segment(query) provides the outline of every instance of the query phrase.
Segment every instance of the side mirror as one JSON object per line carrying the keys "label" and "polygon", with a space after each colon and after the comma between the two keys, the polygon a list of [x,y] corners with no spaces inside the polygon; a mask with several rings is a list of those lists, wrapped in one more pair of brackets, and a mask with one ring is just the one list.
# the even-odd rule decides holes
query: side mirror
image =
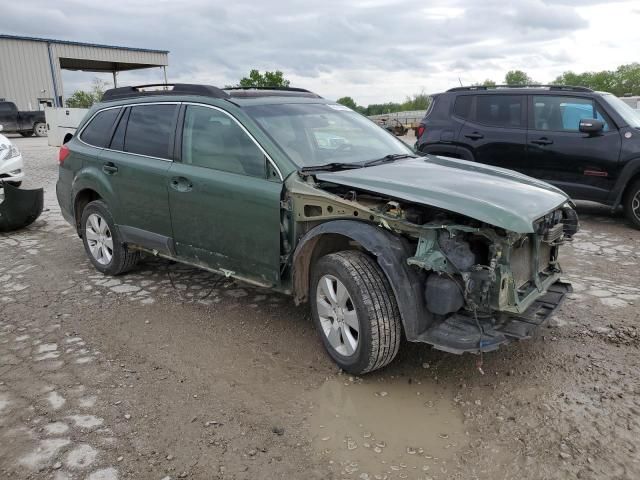
{"label": "side mirror", "polygon": [[581,119],[579,122],[579,131],[583,133],[592,134],[601,132],[604,128],[604,122],[600,120],[594,119],[590,119]]}

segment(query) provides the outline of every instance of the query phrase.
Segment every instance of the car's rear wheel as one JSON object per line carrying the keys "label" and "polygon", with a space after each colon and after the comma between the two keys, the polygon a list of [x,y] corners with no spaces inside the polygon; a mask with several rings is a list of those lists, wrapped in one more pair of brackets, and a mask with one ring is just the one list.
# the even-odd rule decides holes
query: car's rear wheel
{"label": "car's rear wheel", "polygon": [[137,264],[140,255],[138,251],[129,250],[127,246],[122,243],[112,217],[105,203],[99,199],[88,204],[83,211],[81,222],[82,236],[85,250],[91,262],[98,271],[108,275],[117,275],[130,270]]}
{"label": "car's rear wheel", "polygon": [[317,261],[312,271],[309,295],[314,322],[322,338],[324,346],[330,356],[343,370],[355,374],[366,373],[385,366],[391,362],[397,354],[401,339],[401,320],[393,291],[387,279],[375,261],[363,252],[357,251],[343,251],[324,256]]}
{"label": "car's rear wheel", "polygon": [[47,131],[46,124],[44,123],[39,123],[41,122],[34,124],[34,132],[37,137],[46,137],[47,135]]}
{"label": "car's rear wheel", "polygon": [[634,227],[640,229],[640,179],[638,179],[630,186],[625,195],[624,202],[624,211]]}

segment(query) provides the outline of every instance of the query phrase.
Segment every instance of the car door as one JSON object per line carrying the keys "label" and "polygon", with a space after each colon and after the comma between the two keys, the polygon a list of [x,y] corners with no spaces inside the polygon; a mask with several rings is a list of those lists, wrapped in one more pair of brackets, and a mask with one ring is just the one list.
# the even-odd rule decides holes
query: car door
{"label": "car door", "polygon": [[214,269],[231,271],[233,275],[266,285],[274,285],[279,282],[280,262],[280,206],[282,183],[280,178],[268,174],[266,153],[233,116],[218,107],[185,103],[182,109],[178,149],[180,161],[171,164],[169,197],[176,249],[179,257]]}
{"label": "car door", "polygon": [[[529,127],[527,135],[527,151],[530,175],[547,181],[562,189],[573,198],[601,201],[606,199],[617,178],[617,167],[621,146],[620,134],[613,123],[592,98],[567,95],[530,95]],[[586,134],[579,131],[579,121],[584,118],[595,118],[604,121],[604,130],[596,134]]]}
{"label": "car door", "polygon": [[19,129],[17,121],[18,119],[18,112],[16,106],[11,102],[0,102],[0,123],[3,127],[2,131],[7,132],[14,132]]}
{"label": "car door", "polygon": [[458,135],[458,150],[461,154],[462,158],[466,158],[463,149],[467,148],[471,153],[474,160],[478,162],[511,169],[522,170],[526,164],[526,103],[524,95],[489,94],[477,94],[472,104],[470,117],[461,129]]}
{"label": "car door", "polygon": [[152,103],[132,106],[125,109],[120,117],[109,147],[100,153],[98,166],[114,193],[115,205],[110,206],[114,211],[114,217],[125,240],[169,254],[173,253],[171,238],[172,234],[168,195],[168,178],[173,152],[174,141],[179,103]]}

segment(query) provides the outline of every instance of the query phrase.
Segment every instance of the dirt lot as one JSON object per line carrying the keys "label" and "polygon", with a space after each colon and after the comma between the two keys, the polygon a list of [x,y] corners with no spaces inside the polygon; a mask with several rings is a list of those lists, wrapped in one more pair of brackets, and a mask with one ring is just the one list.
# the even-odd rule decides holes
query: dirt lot
{"label": "dirt lot", "polygon": [[476,369],[476,357],[444,354],[422,345],[405,345],[391,367],[359,379],[340,373],[324,353],[305,307],[296,308],[288,298],[164,261],[148,259],[134,272],[119,278],[104,277],[91,268],[79,239],[61,217],[55,198],[56,152],[41,138],[13,138],[25,157],[29,178],[25,186],[45,186],[47,210],[36,223],[24,231],[0,236],[0,479],[92,479],[334,479],[640,479],[640,312],[640,232],[630,229],[621,217],[597,206],[581,205],[582,232],[563,252],[565,273],[576,291],[547,326],[533,339],[484,355],[483,375]]}

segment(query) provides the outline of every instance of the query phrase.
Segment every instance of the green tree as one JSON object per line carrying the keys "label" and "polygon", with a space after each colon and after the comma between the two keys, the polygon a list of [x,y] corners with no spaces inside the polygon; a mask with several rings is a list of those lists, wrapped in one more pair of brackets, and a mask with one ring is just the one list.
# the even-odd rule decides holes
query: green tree
{"label": "green tree", "polygon": [[290,81],[285,79],[282,71],[277,71],[273,72],[267,71],[263,73],[256,69],[252,69],[247,77],[242,78],[239,82],[238,86],[243,87],[287,87],[290,85]]}
{"label": "green tree", "polygon": [[525,72],[520,70],[511,70],[506,73],[505,78],[505,85],[529,85],[534,83],[533,79]]}
{"label": "green tree", "polygon": [[640,63],[634,63],[620,66],[614,71],[606,70],[595,72],[587,72],[577,73],[570,71],[565,72],[554,80],[553,83],[561,85],[582,86],[590,88],[594,90],[610,92],[615,95],[620,96],[627,94],[640,95]]}
{"label": "green tree", "polygon": [[483,83],[481,85],[483,86],[492,87],[496,86],[496,82],[490,79],[485,79]]}
{"label": "green tree", "polygon": [[353,110],[357,110],[358,107],[355,101],[352,97],[346,96],[338,99],[336,102],[352,109]]}
{"label": "green tree", "polygon": [[65,102],[66,106],[70,108],[90,108],[93,104],[101,101],[105,90],[111,85],[108,83],[98,78],[94,78],[90,91],[76,90]]}

